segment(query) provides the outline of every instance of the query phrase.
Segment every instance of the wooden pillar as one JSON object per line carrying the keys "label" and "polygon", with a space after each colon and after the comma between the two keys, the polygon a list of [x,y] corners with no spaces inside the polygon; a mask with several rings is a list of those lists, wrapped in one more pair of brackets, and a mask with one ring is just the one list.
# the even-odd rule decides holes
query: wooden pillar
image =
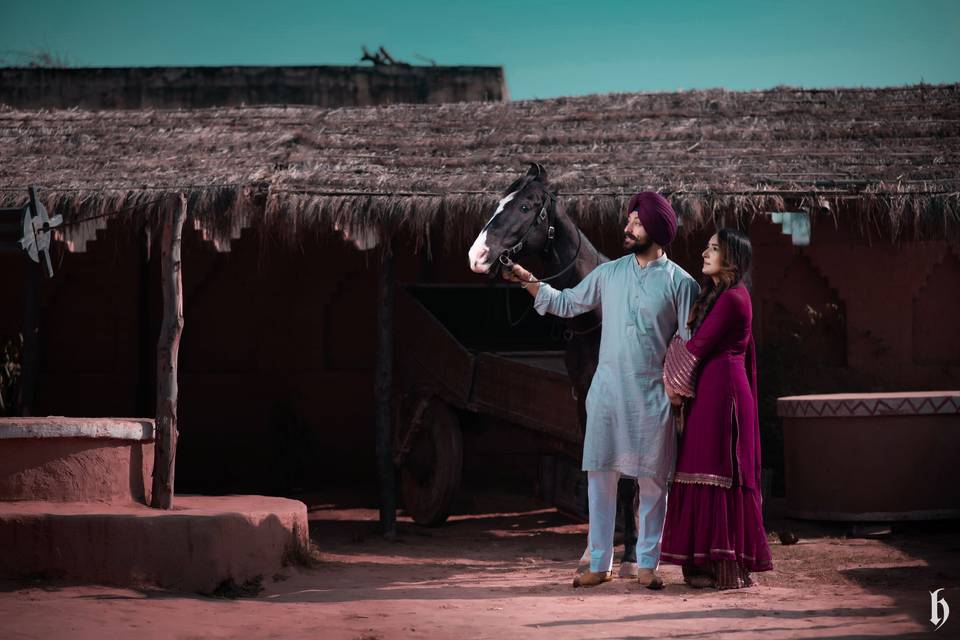
{"label": "wooden pillar", "polygon": [[151,507],[168,509],[172,507],[177,434],[177,365],[179,344],[184,322],[183,316],[181,262],[181,241],[182,229],[186,215],[186,197],[181,193],[179,200],[165,207],[161,239],[161,273],[163,300],[163,318],[158,344],[155,460],[153,474]]}
{"label": "wooden pillar", "polygon": [[394,266],[392,251],[388,243],[384,248],[384,254],[380,266],[378,284],[378,344],[375,386],[376,420],[376,450],[380,490],[380,522],[385,536],[390,539],[396,537],[396,499],[392,444],[391,406],[393,344]]}

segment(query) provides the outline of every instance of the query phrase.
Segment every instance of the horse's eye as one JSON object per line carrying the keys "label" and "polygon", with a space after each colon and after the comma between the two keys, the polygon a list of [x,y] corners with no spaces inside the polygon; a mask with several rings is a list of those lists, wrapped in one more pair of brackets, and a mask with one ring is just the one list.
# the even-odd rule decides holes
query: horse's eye
{"label": "horse's eye", "polygon": [[525,213],[529,211],[529,206],[525,204],[524,204],[520,206],[520,208],[521,212]]}

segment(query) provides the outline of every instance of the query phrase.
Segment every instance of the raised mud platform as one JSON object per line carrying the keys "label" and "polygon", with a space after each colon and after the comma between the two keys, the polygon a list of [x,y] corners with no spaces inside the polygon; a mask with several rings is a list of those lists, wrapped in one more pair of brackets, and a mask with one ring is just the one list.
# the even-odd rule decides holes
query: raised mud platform
{"label": "raised mud platform", "polygon": [[295,500],[260,496],[175,496],[171,511],[148,508],[153,461],[153,421],[147,419],[79,418],[0,418],[0,577],[38,577],[125,586],[157,586],[179,590],[209,593],[230,579],[239,585],[258,576],[270,577],[308,549],[307,506]]}
{"label": "raised mud platform", "polygon": [[18,577],[33,576],[117,585],[152,585],[208,594],[230,578],[239,584],[260,575],[267,579],[308,546],[307,510],[302,502],[281,498],[243,495],[218,497],[176,496],[173,510],[161,510],[134,504],[20,502],[0,502],[0,574]]}

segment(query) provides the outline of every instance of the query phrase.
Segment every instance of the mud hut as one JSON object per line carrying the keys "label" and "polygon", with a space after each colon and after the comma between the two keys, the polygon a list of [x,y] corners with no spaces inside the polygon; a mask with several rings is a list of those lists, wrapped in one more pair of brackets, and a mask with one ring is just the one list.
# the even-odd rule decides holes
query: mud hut
{"label": "mud hut", "polygon": [[[536,101],[346,108],[276,107],[104,111],[0,109],[0,206],[22,206],[28,185],[37,185],[46,208],[65,217],[53,252],[59,275],[41,288],[40,357],[36,412],[69,415],[152,415],[153,352],[159,327],[152,312],[160,303],[157,241],[160,213],[171,199],[186,198],[187,216],[183,239],[184,325],[180,364],[180,487],[197,491],[289,488],[372,474],[377,276],[385,249],[391,249],[399,282],[474,283],[464,253],[503,190],[530,160],[546,165],[565,208],[609,256],[618,253],[621,211],[632,192],[650,188],[668,194],[682,219],[682,235],[670,255],[694,274],[704,239],[719,224],[748,227],[755,244],[756,331],[767,371],[765,397],[812,391],[951,388],[960,380],[960,341],[954,328],[960,305],[960,85],[916,86],[884,89],[729,91],[604,95]],[[0,334],[13,337],[21,325],[24,257],[2,254]],[[776,465],[776,425],[766,428],[768,461]]]}

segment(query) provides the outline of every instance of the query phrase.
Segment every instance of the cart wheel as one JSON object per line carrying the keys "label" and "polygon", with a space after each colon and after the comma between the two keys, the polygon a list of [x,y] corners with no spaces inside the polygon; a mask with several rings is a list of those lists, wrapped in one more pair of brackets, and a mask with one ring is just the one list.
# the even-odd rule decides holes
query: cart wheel
{"label": "cart wheel", "polygon": [[440,400],[432,400],[424,412],[422,426],[410,445],[410,451],[400,469],[400,489],[406,511],[416,523],[427,526],[438,526],[446,522],[454,496],[458,491],[461,479],[463,457],[461,432],[458,418],[450,407]]}

